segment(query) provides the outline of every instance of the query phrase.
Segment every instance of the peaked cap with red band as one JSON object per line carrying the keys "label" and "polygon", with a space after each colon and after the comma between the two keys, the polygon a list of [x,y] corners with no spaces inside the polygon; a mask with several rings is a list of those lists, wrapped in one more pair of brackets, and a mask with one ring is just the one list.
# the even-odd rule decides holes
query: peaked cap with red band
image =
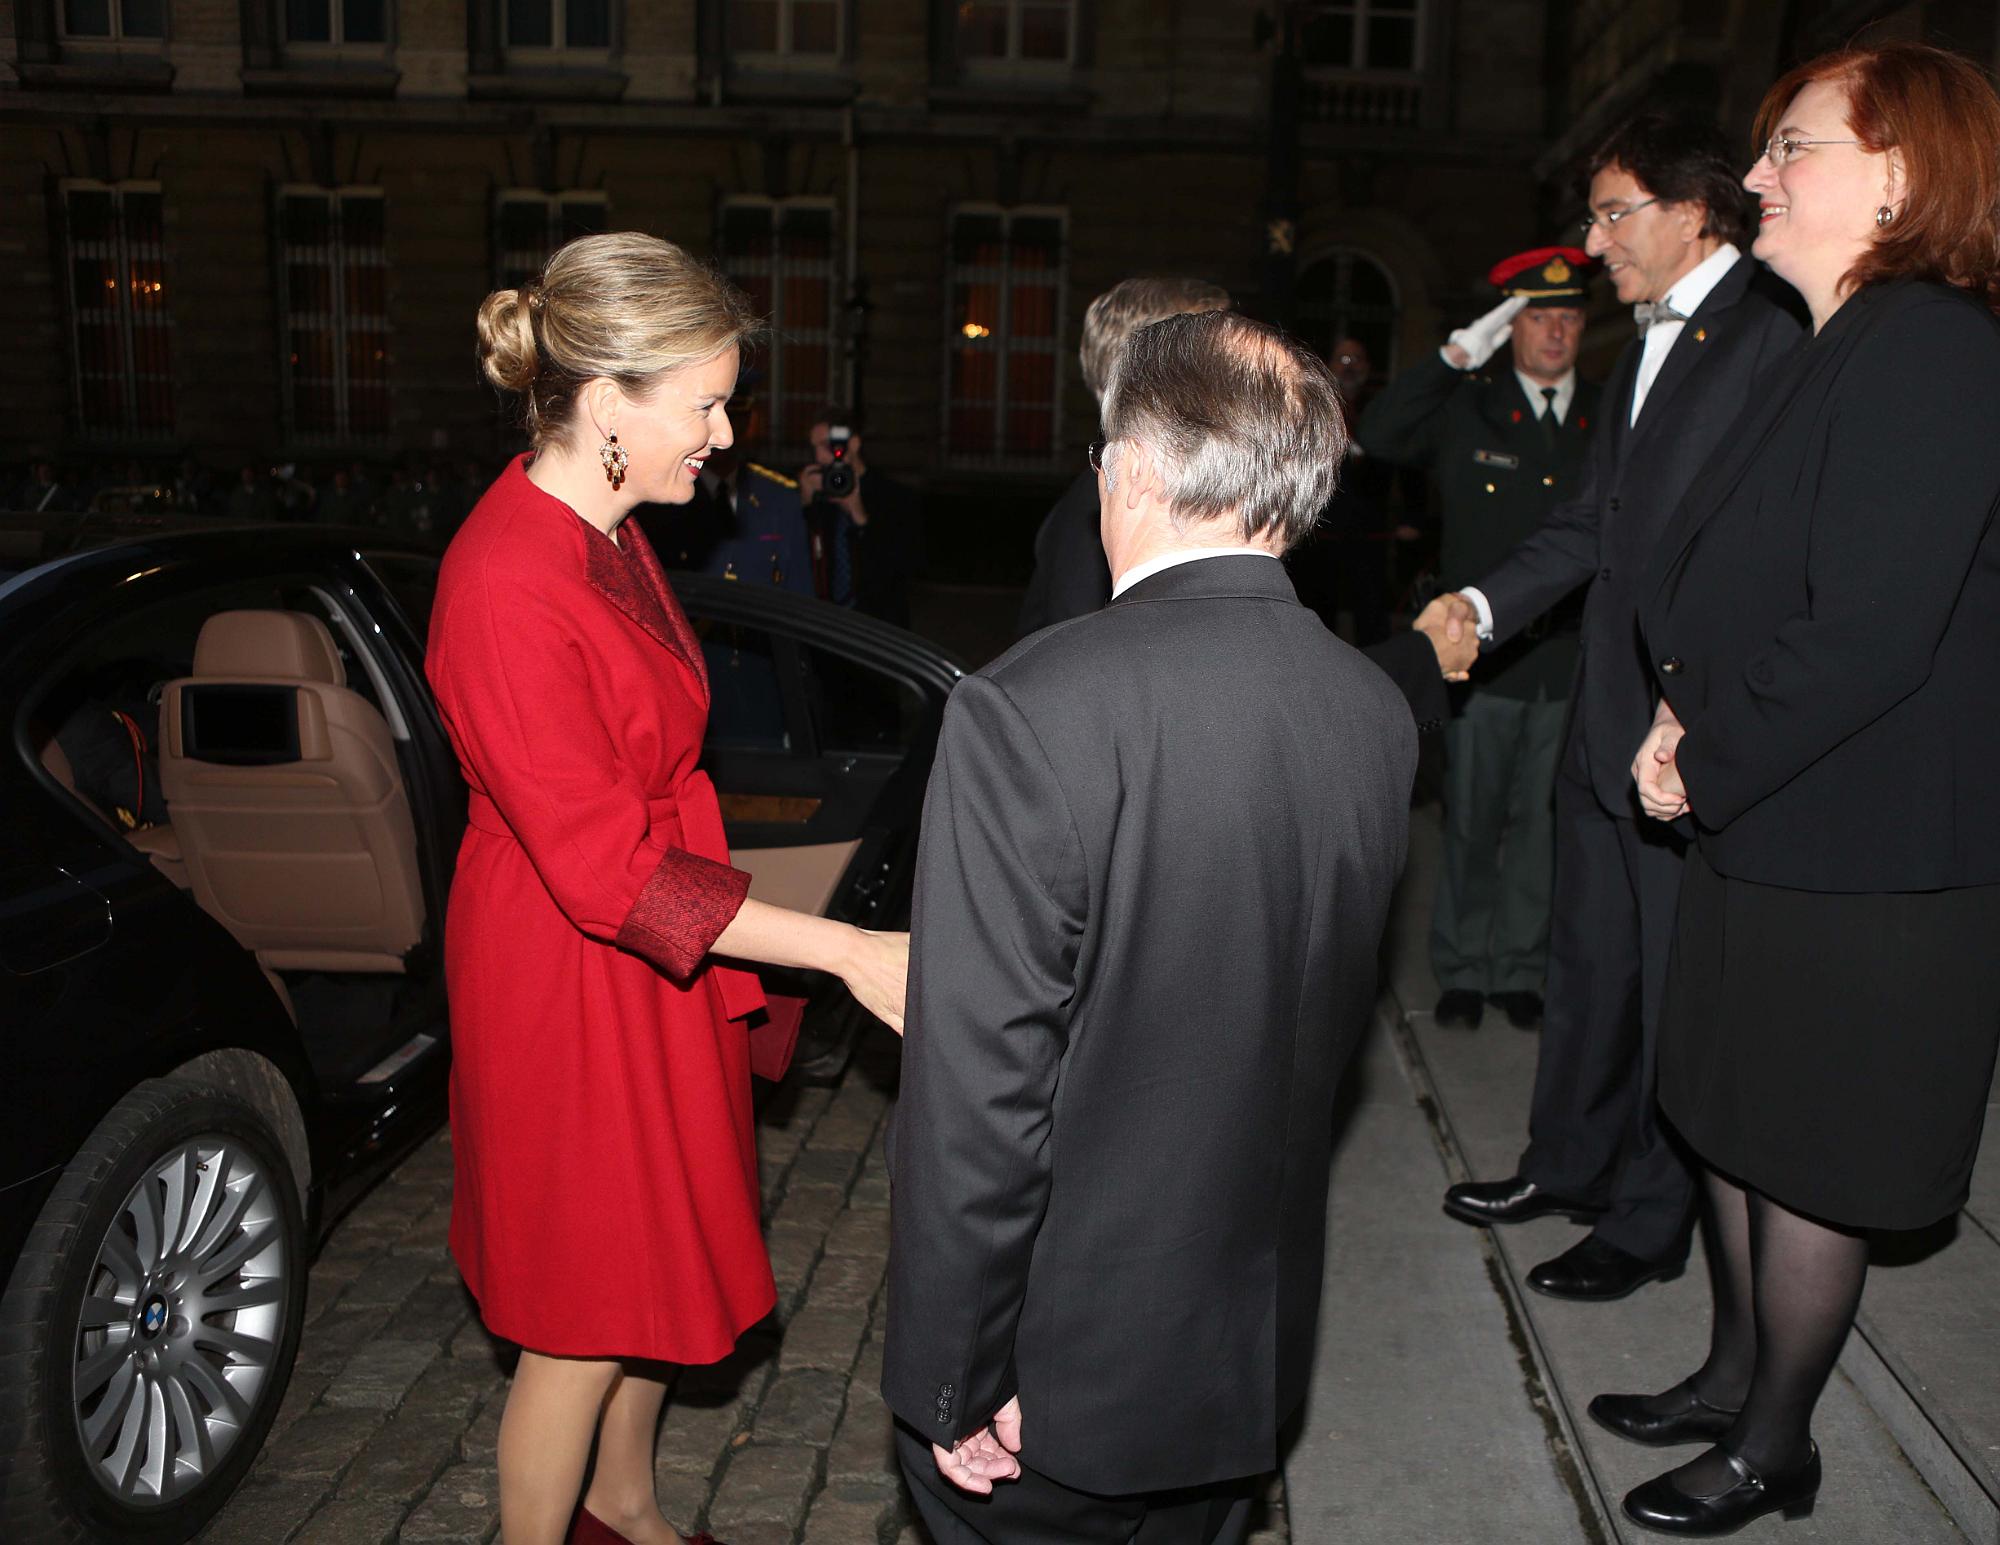
{"label": "peaked cap with red band", "polygon": [[1487,278],[1505,295],[1525,297],[1531,306],[1580,306],[1587,296],[1588,284],[1597,269],[1596,261],[1580,248],[1559,246],[1534,249],[1504,259],[1491,270]]}

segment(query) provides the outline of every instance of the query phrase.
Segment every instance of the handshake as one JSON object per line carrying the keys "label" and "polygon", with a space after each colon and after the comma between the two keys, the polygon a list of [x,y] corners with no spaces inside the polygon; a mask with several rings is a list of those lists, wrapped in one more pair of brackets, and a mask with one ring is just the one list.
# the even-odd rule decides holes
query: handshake
{"label": "handshake", "polygon": [[1472,602],[1457,592],[1448,592],[1435,597],[1414,620],[1413,628],[1428,638],[1434,648],[1445,680],[1455,682],[1468,681],[1472,664],[1479,652],[1478,613]]}

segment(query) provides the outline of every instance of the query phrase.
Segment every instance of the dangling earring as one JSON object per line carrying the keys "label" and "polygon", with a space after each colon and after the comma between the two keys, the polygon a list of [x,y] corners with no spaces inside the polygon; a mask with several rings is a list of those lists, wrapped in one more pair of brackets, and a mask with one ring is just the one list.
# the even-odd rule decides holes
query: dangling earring
{"label": "dangling earring", "polygon": [[1875,223],[1879,229],[1888,227],[1896,218],[1896,211],[1889,205],[1885,203],[1875,213]]}
{"label": "dangling earring", "polygon": [[629,454],[619,443],[615,430],[609,432],[607,438],[600,447],[600,459],[611,487],[615,492],[621,488],[629,466]]}

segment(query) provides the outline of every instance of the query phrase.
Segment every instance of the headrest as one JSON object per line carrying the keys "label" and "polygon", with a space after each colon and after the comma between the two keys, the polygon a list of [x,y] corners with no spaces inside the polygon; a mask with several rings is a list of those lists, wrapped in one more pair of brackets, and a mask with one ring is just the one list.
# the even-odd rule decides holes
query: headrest
{"label": "headrest", "polygon": [[239,610],[216,613],[204,622],[197,641],[192,675],[200,679],[274,678],[345,686],[344,671],[331,632],[322,620],[304,613],[269,610]]}

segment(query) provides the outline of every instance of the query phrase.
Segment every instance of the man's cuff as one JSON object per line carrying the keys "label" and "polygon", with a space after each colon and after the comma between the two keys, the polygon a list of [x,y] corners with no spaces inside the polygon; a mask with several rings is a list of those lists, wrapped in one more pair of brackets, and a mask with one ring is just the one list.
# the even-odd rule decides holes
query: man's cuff
{"label": "man's cuff", "polygon": [[1494,618],[1491,606],[1485,594],[1475,587],[1463,586],[1457,592],[1473,605],[1478,615],[1476,630],[1477,637],[1483,642],[1490,642],[1494,636]]}

